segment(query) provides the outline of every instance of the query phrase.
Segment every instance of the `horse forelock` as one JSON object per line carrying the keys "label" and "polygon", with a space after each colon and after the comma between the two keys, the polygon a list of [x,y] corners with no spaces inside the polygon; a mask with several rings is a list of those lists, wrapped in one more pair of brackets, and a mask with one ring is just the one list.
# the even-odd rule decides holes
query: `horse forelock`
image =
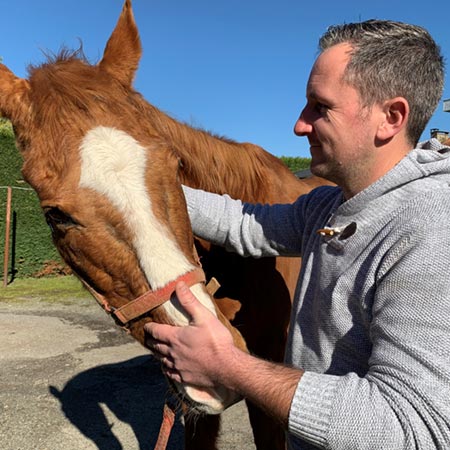
{"label": "horse forelock", "polygon": [[31,88],[30,97],[35,112],[34,117],[43,124],[52,121],[60,122],[67,120],[76,125],[76,119],[81,116],[90,120],[95,119],[99,112],[106,109],[106,105],[110,105],[117,101],[119,97],[123,97],[119,84],[109,75],[99,70],[98,66],[91,65],[84,59],[77,57],[77,53],[72,54],[66,53],[58,56],[44,64],[29,69],[29,79]]}

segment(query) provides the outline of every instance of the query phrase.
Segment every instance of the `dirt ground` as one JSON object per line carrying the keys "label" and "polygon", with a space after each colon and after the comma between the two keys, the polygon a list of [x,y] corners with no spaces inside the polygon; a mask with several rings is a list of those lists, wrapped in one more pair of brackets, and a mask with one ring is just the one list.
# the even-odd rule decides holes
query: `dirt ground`
{"label": "dirt ground", "polygon": [[[91,298],[59,303],[32,300],[17,302],[4,301],[0,290],[0,450],[152,450],[158,433],[167,386],[157,363],[147,351],[118,328]],[[225,411],[220,440],[220,450],[255,450],[245,407],[242,402]],[[183,421],[178,417],[168,446],[169,450],[183,449]]]}

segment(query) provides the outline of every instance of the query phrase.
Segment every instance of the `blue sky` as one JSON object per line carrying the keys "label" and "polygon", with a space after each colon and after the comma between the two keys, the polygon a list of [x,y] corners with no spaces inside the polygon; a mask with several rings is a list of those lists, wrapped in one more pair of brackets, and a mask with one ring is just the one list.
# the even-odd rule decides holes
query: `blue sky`
{"label": "blue sky", "polygon": [[[293,125],[304,104],[305,88],[311,66],[317,54],[317,40],[329,25],[375,18],[405,21],[425,26],[441,46],[445,58],[450,60],[450,3],[446,0],[422,2],[380,0],[367,2],[352,0],[309,2],[289,0],[134,0],[133,6],[144,50],[135,85],[147,100],[177,119],[236,140],[256,143],[277,156],[309,156],[307,139],[293,135]],[[122,6],[122,0],[0,0],[0,30],[1,35],[0,54],[5,64],[19,76],[26,76],[26,65],[44,62],[43,50],[58,51],[62,45],[76,49],[81,39],[86,56],[93,62],[100,60],[106,42],[115,25]],[[450,131],[450,113],[444,113],[440,104],[423,137],[428,137],[430,128]],[[450,98],[450,86],[448,80],[443,98]]]}

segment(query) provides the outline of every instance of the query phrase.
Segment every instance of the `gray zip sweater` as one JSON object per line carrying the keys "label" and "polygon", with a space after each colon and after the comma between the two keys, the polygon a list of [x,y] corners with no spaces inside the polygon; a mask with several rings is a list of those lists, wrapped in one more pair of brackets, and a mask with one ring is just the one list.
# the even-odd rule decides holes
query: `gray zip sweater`
{"label": "gray zip sweater", "polygon": [[[450,149],[438,151],[415,149],[385,176],[345,203],[339,188],[320,187],[290,205],[249,205],[229,198],[184,188],[195,234],[245,256],[302,255],[303,263],[295,296],[285,363],[304,369],[305,373],[299,383],[290,409],[288,437],[291,450],[317,448],[337,450],[450,449]],[[333,228],[333,235],[316,232],[326,227]]]}

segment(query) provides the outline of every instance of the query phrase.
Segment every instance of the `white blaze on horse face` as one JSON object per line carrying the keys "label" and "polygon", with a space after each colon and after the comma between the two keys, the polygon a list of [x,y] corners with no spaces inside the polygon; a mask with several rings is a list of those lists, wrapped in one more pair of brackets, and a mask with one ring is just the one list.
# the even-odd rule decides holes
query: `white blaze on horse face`
{"label": "white blaze on horse face", "polygon": [[[121,213],[134,237],[133,245],[143,270],[152,288],[157,289],[194,268],[178,247],[166,226],[158,221],[152,211],[151,202],[145,183],[148,150],[140,145],[137,141],[125,132],[113,128],[97,127],[88,132],[82,141],[80,148],[81,166],[80,187],[92,189],[108,199]],[[188,320],[184,314],[170,302],[163,305],[170,318],[180,325],[187,324]],[[208,295],[198,286],[192,286],[192,290],[202,303],[215,314],[214,307]]]}

